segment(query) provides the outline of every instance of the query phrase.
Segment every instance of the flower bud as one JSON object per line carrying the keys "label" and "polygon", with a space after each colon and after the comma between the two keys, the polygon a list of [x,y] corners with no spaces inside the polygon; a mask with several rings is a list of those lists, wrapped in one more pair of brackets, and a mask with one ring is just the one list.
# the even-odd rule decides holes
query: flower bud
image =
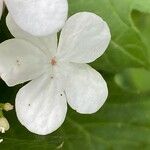
{"label": "flower bud", "polygon": [[3,107],[3,108],[5,111],[9,111],[13,109],[13,105],[12,105],[9,103],[5,103]]}
{"label": "flower bud", "polygon": [[0,143],[4,142],[3,141],[3,139],[0,139]]}
{"label": "flower bud", "polygon": [[0,131],[1,133],[5,133],[5,131],[9,130],[10,126],[9,127],[9,123],[5,117],[1,117],[0,120]]}

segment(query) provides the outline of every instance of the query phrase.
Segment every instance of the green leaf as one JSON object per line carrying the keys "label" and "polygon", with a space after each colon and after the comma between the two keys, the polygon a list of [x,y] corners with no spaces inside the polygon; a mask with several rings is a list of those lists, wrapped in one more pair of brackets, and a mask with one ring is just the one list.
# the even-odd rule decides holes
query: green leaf
{"label": "green leaf", "polygon": [[148,53],[147,57],[148,57],[150,63],[150,43],[149,45],[150,41],[150,15],[149,13],[145,13],[137,11],[133,11],[132,16],[135,26],[138,28],[141,35],[142,36],[145,43],[148,49]]}
{"label": "green leaf", "polygon": [[127,69],[122,72],[115,75],[115,80],[118,85],[122,88],[131,92],[143,93],[144,92],[150,92],[150,72],[146,70],[142,69]]}

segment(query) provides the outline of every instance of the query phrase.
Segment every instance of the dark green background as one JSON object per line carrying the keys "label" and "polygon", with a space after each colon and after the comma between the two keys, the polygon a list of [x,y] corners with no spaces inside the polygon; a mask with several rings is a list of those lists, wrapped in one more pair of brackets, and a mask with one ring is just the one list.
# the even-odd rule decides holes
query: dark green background
{"label": "dark green background", "polygon": [[[55,132],[47,136],[39,136],[31,133],[24,128],[17,120],[14,110],[7,113],[5,115],[9,120],[11,128],[6,134],[0,134],[0,138],[5,139],[0,145],[0,150],[58,150],[56,149],[65,150],[150,150],[150,71],[150,13],[150,0],[69,0],[69,16],[80,11],[90,11],[95,13],[103,18],[109,24],[112,36],[112,40],[108,49],[104,55],[93,63],[91,65],[102,74],[108,84],[109,90],[109,96],[104,106],[96,114],[88,115],[81,115],[70,109],[69,110],[64,124]],[[7,87],[3,81],[0,81],[0,101],[5,102],[10,102],[14,105],[15,96],[18,90],[22,85],[11,88]],[[0,40],[1,42],[12,37],[8,31],[5,23],[6,9],[5,12],[0,23]]]}

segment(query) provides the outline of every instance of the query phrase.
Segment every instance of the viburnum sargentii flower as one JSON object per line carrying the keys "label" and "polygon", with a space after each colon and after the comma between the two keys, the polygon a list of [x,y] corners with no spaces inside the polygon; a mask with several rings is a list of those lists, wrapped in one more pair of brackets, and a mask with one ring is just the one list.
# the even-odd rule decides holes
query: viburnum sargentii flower
{"label": "viburnum sargentii flower", "polygon": [[68,4],[67,0],[0,0],[0,13],[1,11],[2,2],[4,1],[11,15],[16,23],[25,31],[33,35],[38,36],[42,36],[50,34],[57,32],[61,29],[65,22],[67,18],[68,10]]}
{"label": "viburnum sargentii flower", "polygon": [[111,36],[109,28],[106,22],[105,22],[98,16],[92,13],[86,12],[82,12],[76,14],[69,18],[62,30],[60,36],[59,43],[57,46],[57,35],[55,34],[50,36],[38,38],[30,35],[22,31],[15,23],[9,15],[7,18],[7,26],[16,39],[10,39],[0,44],[0,74],[2,79],[6,82],[8,86],[12,86],[32,80],[20,89],[16,97],[16,112],[19,120],[27,129],[34,133],[44,135],[48,134],[59,128],[64,121],[67,110],[67,102],[73,109],[82,114],[90,114],[98,111],[104,103],[108,95],[107,84],[101,75],[95,70],[85,63],[89,63],[94,61],[104,53],[110,41]]}

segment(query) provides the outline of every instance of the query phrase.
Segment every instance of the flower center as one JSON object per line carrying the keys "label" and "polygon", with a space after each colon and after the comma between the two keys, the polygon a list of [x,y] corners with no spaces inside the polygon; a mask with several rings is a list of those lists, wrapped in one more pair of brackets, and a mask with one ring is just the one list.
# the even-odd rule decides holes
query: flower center
{"label": "flower center", "polygon": [[53,64],[53,66],[56,65],[57,62],[55,57],[53,57],[50,62],[52,66]]}

